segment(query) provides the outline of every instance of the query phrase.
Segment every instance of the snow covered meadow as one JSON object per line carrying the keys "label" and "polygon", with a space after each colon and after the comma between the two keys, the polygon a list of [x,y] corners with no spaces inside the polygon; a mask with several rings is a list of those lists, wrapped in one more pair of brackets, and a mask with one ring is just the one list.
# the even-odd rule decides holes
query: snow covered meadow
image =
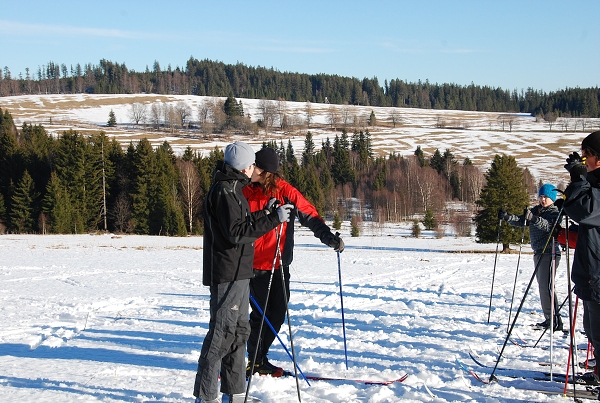
{"label": "snow covered meadow", "polygon": [[[349,379],[345,381],[299,381],[302,402],[559,402],[565,398],[519,389],[525,387],[561,390],[563,384],[533,380],[551,369],[539,363],[555,362],[553,373],[565,372],[568,340],[555,332],[551,351],[548,333],[536,349],[508,343],[498,372],[499,382],[485,386],[458,366],[457,359],[486,380],[492,369],[477,366],[469,357],[470,352],[484,364],[493,365],[506,334],[518,254],[501,255],[497,258],[490,324],[487,320],[495,257],[495,244],[476,244],[472,238],[438,237],[426,233],[419,239],[410,237],[408,225],[364,229],[361,237],[344,236],[346,250],[340,255],[347,341],[348,370],[346,370],[336,254],[324,246],[305,229],[298,229],[292,275],[290,313],[298,364],[304,374]],[[27,235],[0,236],[0,317],[4,318],[0,334],[0,402],[190,402],[198,355],[208,323],[208,289],[201,284],[202,238],[196,237],[181,238],[99,235],[43,236]],[[295,378],[253,377],[251,393],[266,402],[298,402]],[[541,333],[529,325],[543,320],[535,287],[527,298],[514,330],[514,343],[533,345]],[[531,248],[523,246],[512,318],[533,271]],[[289,370],[294,369],[284,349],[276,341],[269,359]],[[557,284],[560,301],[567,295],[565,260],[560,266]],[[396,379],[408,373],[405,382],[388,385],[368,385],[350,379],[382,380]],[[280,336],[287,343],[289,336],[286,325]],[[577,333],[579,346],[586,345],[581,333]]]}
{"label": "snow covered meadow", "polygon": [[[524,245],[520,262],[517,254],[495,256],[495,244],[476,244],[473,238],[462,238],[447,234],[442,239],[426,232],[419,239],[410,237],[410,224],[371,228],[366,223],[359,238],[350,238],[348,227],[341,231],[347,247],[341,257],[348,358],[346,370],[336,254],[319,243],[308,230],[298,229],[292,276],[290,310],[294,344],[300,368],[305,375],[343,378],[347,381],[299,381],[302,402],[559,402],[563,397],[522,390],[526,388],[562,390],[561,384],[534,380],[550,370],[549,361],[554,361],[553,373],[565,373],[568,340],[555,332],[551,350],[549,334],[535,348],[531,348],[541,334],[529,326],[542,320],[535,281],[497,371],[499,383],[484,385],[464,370],[458,361],[487,381],[492,369],[476,365],[469,353],[485,365],[493,365],[505,339],[515,278],[518,273],[512,318],[533,272],[531,249]],[[46,236],[32,235],[1,235],[0,244],[0,317],[4,318],[0,334],[0,402],[190,402],[199,351],[208,325],[208,289],[201,284],[202,238],[181,238],[99,235]],[[496,153],[514,155],[520,166],[528,168],[537,179],[563,187],[568,174],[561,168],[567,155],[578,149],[584,134],[597,129],[598,121],[588,122],[588,130],[575,132],[557,123],[550,132],[546,123],[518,114],[511,131],[499,130],[498,113],[402,109],[400,125],[370,128],[375,152],[411,155],[419,145],[429,157],[435,149],[450,149],[460,162],[467,156],[485,171]],[[139,95],[39,95],[0,98],[0,107],[9,110],[17,124],[42,124],[54,136],[71,128],[85,132],[104,130],[124,144],[146,136],[154,145],[169,141],[176,153],[189,146],[204,152],[242,138],[257,149],[264,140],[291,141],[297,154],[303,152],[305,132],[220,136],[207,139],[134,129],[126,119],[132,102],[188,102],[194,110],[203,97]],[[254,377],[250,392],[265,402],[298,402],[295,378]],[[310,128],[316,144],[339,133],[326,127],[327,104],[313,104],[315,128]],[[291,371],[292,365],[284,349],[275,343],[269,359]],[[380,121],[385,121],[390,108],[350,107],[364,118],[373,110]],[[565,257],[558,270],[559,301],[565,299],[567,287]],[[244,110],[256,121],[259,101],[243,99]],[[359,383],[352,380],[392,380],[408,375],[404,382],[385,385]],[[111,109],[117,114],[118,129],[104,127]],[[301,115],[305,104],[287,102],[290,113]],[[488,312],[494,267],[495,276],[489,324]],[[280,335],[287,344],[289,337],[286,325]],[[578,345],[583,348],[586,342],[578,330]],[[437,127],[440,119],[450,122],[449,127]]]}

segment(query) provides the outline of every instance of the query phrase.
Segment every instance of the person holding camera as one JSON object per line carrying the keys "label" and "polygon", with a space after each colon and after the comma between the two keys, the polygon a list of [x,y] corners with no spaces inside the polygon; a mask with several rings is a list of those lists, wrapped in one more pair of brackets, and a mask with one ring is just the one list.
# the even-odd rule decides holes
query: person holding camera
{"label": "person holding camera", "polygon": [[[296,217],[302,225],[308,227],[321,242],[339,252],[344,251],[344,243],[338,234],[333,234],[315,208],[301,193],[278,174],[279,160],[277,153],[273,148],[264,147],[255,154],[256,167],[251,179],[252,183],[242,190],[248,201],[251,211],[257,211],[274,202],[290,203],[294,206],[289,222],[281,223],[282,227],[268,233],[256,241],[254,259],[254,276],[250,281],[250,292],[263,312],[266,305],[266,316],[277,333],[284,322],[290,293],[289,287],[290,279],[289,267],[293,258],[294,236],[294,221]],[[251,330],[247,348],[249,360],[246,369],[247,376],[256,373],[278,377],[284,375],[284,370],[270,363],[267,358],[268,351],[276,336],[270,329],[260,330],[262,315],[255,305],[251,304],[250,324]],[[256,353],[256,359],[251,372],[251,364]]]}
{"label": "person holding camera", "polygon": [[[524,214],[520,216],[509,214],[503,208],[499,212],[499,219],[503,219],[511,225],[520,227],[529,226],[531,246],[534,252],[534,262],[541,305],[545,320],[535,325],[537,329],[548,329],[551,325],[552,307],[553,263],[555,264],[554,268],[558,267],[560,260],[560,245],[555,241],[554,248],[554,263],[551,234],[556,222],[559,218],[559,210],[555,204],[558,193],[557,189],[552,184],[544,184],[538,190],[538,205],[525,209]],[[556,294],[554,294],[554,307],[555,313],[553,321],[553,331],[563,330],[563,325],[561,317],[557,312],[558,304]]]}
{"label": "person holding camera", "polygon": [[[572,268],[571,278],[574,284],[574,292],[584,303],[583,325],[586,336],[593,346],[596,363],[600,357],[600,131],[595,131],[584,138],[581,144],[581,156],[576,152],[570,154],[566,161],[565,169],[569,172],[571,181],[564,193],[566,197],[564,208],[570,219],[579,224]],[[576,382],[594,385],[599,385],[598,366],[594,370],[576,378]]]}

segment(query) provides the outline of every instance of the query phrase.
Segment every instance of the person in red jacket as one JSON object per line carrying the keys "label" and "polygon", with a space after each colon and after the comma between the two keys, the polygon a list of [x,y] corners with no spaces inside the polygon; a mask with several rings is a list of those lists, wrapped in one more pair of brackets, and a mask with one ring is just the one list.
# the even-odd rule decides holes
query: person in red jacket
{"label": "person in red jacket", "polygon": [[[275,150],[267,146],[255,153],[255,169],[252,175],[251,184],[243,188],[243,192],[248,201],[251,211],[259,211],[265,209],[269,203],[276,199],[282,203],[290,204],[294,206],[290,216],[290,220],[256,240],[253,266],[255,275],[250,281],[250,292],[263,311],[266,304],[266,316],[274,328],[278,332],[285,319],[287,302],[290,296],[289,287],[290,276],[289,267],[293,259],[294,233],[294,220],[296,216],[302,225],[308,227],[321,242],[339,252],[344,251],[344,243],[338,234],[333,234],[312,204],[297,189],[287,182],[278,174],[279,160]],[[250,376],[250,365],[256,353],[256,358],[253,373],[278,377],[283,375],[283,369],[272,365],[267,358],[268,351],[276,336],[269,328],[263,328],[260,339],[258,339],[262,315],[252,302],[251,305],[250,323],[251,329],[247,348],[249,360],[246,375]],[[280,257],[276,259],[277,238],[280,233],[279,245]],[[282,283],[282,274],[285,282],[285,290]],[[270,276],[274,265],[272,282]],[[268,292],[270,282],[272,288]]]}

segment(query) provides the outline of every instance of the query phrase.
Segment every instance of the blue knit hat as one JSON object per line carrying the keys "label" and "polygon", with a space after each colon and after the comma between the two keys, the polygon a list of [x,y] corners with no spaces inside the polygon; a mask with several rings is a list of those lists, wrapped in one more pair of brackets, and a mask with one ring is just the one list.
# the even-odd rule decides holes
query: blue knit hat
{"label": "blue knit hat", "polygon": [[554,202],[556,201],[558,193],[557,189],[553,185],[549,184],[545,184],[540,187],[540,188],[538,192],[538,197],[543,196],[545,196],[549,198]]}

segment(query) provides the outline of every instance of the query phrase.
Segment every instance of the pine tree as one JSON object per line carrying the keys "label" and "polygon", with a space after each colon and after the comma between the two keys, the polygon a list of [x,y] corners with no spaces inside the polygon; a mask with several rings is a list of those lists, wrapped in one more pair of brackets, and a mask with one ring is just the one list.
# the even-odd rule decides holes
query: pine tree
{"label": "pine tree", "polygon": [[511,226],[501,222],[498,218],[498,209],[504,209],[513,214],[521,215],[528,205],[529,199],[522,169],[518,167],[514,157],[502,154],[495,156],[490,168],[485,175],[487,182],[486,186],[481,190],[480,198],[476,203],[481,209],[475,217],[477,242],[484,243],[498,242],[498,233],[500,229],[500,241],[503,245],[503,251],[508,251],[510,243],[521,242],[522,228]]}
{"label": "pine tree", "polygon": [[417,238],[420,236],[421,232],[421,228],[418,220],[416,219],[414,220],[413,221],[412,232],[412,236],[416,238]]}
{"label": "pine tree", "polygon": [[414,155],[416,156],[420,166],[423,167],[426,165],[426,161],[424,155],[424,153],[420,146],[417,146],[416,151],[415,149]]}
{"label": "pine tree", "polygon": [[368,125],[372,127],[377,125],[377,120],[373,110],[372,110],[369,118]]}
{"label": "pine tree", "polygon": [[439,173],[442,173],[444,169],[444,159],[442,155],[439,150],[440,149],[436,149],[433,155],[430,159],[429,166],[434,169]]}
{"label": "pine tree", "polygon": [[4,234],[6,229],[6,209],[4,200],[4,196],[0,192],[0,234]]}
{"label": "pine tree", "polygon": [[154,189],[154,181],[156,173],[156,167],[155,156],[150,143],[145,137],[136,145],[133,157],[132,200],[132,217],[135,234],[150,234],[151,222],[150,216],[153,206],[155,194]]}
{"label": "pine tree", "polygon": [[64,133],[58,141],[55,148],[56,171],[63,185],[67,188],[73,207],[75,233],[81,233],[88,231],[94,231],[98,229],[103,217],[103,188],[103,169],[111,173],[110,163],[107,158],[103,158],[103,151],[109,148],[106,137],[103,133],[94,136],[90,139],[86,139],[83,135],[71,130]]}
{"label": "pine tree", "polygon": [[174,165],[175,159],[172,149],[168,143],[164,142],[156,151],[156,175],[154,179],[154,193],[150,216],[149,229],[151,234],[162,235],[176,235],[183,236],[187,235],[184,215],[179,202],[177,191],[179,183],[179,179]]}
{"label": "pine tree", "polygon": [[303,167],[305,182],[305,191],[301,193],[315,206],[320,215],[323,215],[324,211],[325,199],[322,188],[321,189],[318,173],[316,167],[313,166]]}
{"label": "pine tree", "polygon": [[340,230],[341,228],[342,221],[341,220],[338,212],[335,212],[332,225],[335,230]]}
{"label": "pine tree", "polygon": [[74,232],[73,208],[71,202],[69,193],[66,188],[62,183],[56,172],[52,172],[43,203],[43,210],[48,216],[50,228],[49,232],[60,234],[66,234]]}
{"label": "pine tree", "polygon": [[300,166],[296,158],[293,153],[289,151],[291,148],[291,140],[288,145],[287,170],[287,178],[290,184],[297,188],[302,194],[306,193],[307,189],[307,184],[305,176],[305,172]]}
{"label": "pine tree", "polygon": [[35,215],[34,204],[37,195],[34,192],[34,183],[28,171],[25,171],[21,179],[15,189],[15,191],[12,197],[11,209],[9,214],[11,227],[12,230],[17,233],[30,233],[34,231],[35,220],[34,213]]}
{"label": "pine tree", "polygon": [[345,184],[349,182],[354,182],[356,179],[356,174],[351,165],[349,145],[348,143],[347,134],[344,129],[340,138],[336,134],[333,147],[333,156],[334,160],[331,169],[332,174],[335,184]]}
{"label": "pine tree", "polygon": [[430,209],[426,209],[425,215],[422,222],[426,230],[431,230],[435,229],[437,225],[435,219],[431,210]]}
{"label": "pine tree", "polygon": [[353,216],[351,220],[351,236],[354,237],[358,237],[360,234],[360,230],[358,225],[358,221],[356,217],[357,216]]}
{"label": "pine tree", "polygon": [[0,192],[4,197],[7,209],[10,210],[10,202],[12,193],[14,190],[14,185],[22,177],[23,167],[22,157],[20,151],[17,139],[17,130],[10,113],[5,109],[4,114],[0,108]]}
{"label": "pine tree", "polygon": [[114,111],[111,109],[109,113],[109,118],[107,122],[107,126],[110,127],[116,127],[117,125],[116,117]]}
{"label": "pine tree", "polygon": [[302,156],[302,166],[305,167],[312,164],[314,160],[315,146],[312,135],[310,131],[308,131],[305,138],[304,145],[304,150]]}

